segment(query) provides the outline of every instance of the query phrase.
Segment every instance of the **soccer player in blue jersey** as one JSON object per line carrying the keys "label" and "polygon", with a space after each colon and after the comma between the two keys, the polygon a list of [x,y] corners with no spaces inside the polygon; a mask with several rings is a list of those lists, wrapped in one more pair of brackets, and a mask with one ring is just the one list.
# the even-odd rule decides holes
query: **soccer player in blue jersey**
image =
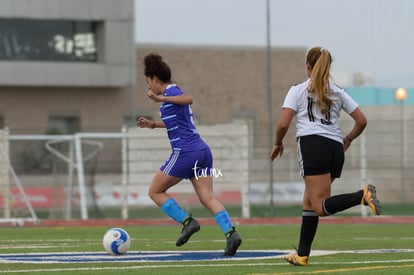
{"label": "soccer player in blue jersey", "polygon": [[193,101],[191,96],[184,92],[175,84],[171,80],[171,72],[170,68],[160,55],[152,53],[144,57],[145,72],[144,70],[145,79],[149,87],[148,97],[155,102],[161,103],[160,109],[161,121],[155,121],[142,117],[138,119],[136,125],[142,128],[166,128],[172,151],[170,156],[155,175],[149,189],[149,196],[161,209],[167,215],[176,221],[183,224],[182,232],[175,245],[180,246],[186,243],[192,235],[200,230],[200,225],[191,215],[181,208],[173,198],[167,194],[167,190],[184,179],[189,179],[202,205],[210,211],[227,239],[227,244],[223,256],[234,256],[242,241],[232,224],[228,213],[220,201],[215,198],[213,191],[213,180],[211,175],[213,160],[209,146],[201,138],[194,124],[191,106]]}

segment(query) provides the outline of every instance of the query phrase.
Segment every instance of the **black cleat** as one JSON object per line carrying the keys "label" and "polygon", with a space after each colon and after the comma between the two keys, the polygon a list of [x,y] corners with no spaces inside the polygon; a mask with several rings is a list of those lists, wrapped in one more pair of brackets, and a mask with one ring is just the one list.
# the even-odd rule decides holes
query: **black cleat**
{"label": "black cleat", "polygon": [[241,245],[242,241],[242,240],[238,234],[234,229],[230,234],[227,239],[227,245],[224,252],[223,256],[234,256],[236,253],[239,246]]}
{"label": "black cleat", "polygon": [[189,221],[184,222],[185,224],[181,232],[181,234],[176,243],[176,246],[181,246],[187,242],[193,234],[199,231],[200,230],[200,226],[198,222],[194,219],[190,217],[188,220]]}

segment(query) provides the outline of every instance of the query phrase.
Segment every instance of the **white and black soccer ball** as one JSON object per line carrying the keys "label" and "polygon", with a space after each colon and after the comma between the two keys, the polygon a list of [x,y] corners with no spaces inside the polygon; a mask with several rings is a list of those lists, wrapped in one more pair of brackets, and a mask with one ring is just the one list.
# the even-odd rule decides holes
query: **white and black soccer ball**
{"label": "white and black soccer ball", "polygon": [[124,229],[120,228],[110,228],[105,234],[103,238],[103,244],[104,248],[109,254],[114,255],[121,255],[126,253],[130,247],[131,241],[131,240],[128,234]]}

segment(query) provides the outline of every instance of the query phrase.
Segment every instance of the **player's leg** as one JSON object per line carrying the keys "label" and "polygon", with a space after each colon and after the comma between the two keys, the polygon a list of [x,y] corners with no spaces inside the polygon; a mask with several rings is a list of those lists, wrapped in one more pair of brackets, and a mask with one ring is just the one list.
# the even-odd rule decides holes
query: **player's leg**
{"label": "player's leg", "polygon": [[232,223],[229,215],[225,208],[220,201],[215,198],[213,191],[213,180],[211,176],[204,176],[196,178],[194,177],[190,179],[193,185],[195,191],[202,205],[207,209],[213,214],[216,221],[223,233],[227,239],[227,246],[224,253],[225,256],[232,256],[236,254],[237,250],[240,245],[242,241],[240,237],[236,231]]}
{"label": "player's leg", "polygon": [[350,208],[361,204],[366,205],[370,207],[374,214],[380,215],[381,211],[381,206],[379,201],[376,195],[376,191],[375,186],[371,185],[366,185],[363,189],[352,193],[348,193],[340,194],[330,197],[323,201],[323,208],[324,216],[332,215]]}
{"label": "player's leg", "polygon": [[311,202],[309,195],[307,191],[307,187],[305,184],[305,189],[302,207],[303,211],[302,212],[302,219],[300,235],[299,243],[297,253],[300,258],[306,256],[306,258],[301,258],[303,259],[298,258],[297,261],[307,264],[307,258],[310,254],[311,248],[314,238],[316,234],[319,221],[319,217],[317,213],[313,210]]}
{"label": "player's leg", "polygon": [[217,213],[225,210],[225,208],[220,201],[217,200],[213,192],[213,180],[211,176],[202,176],[204,177],[194,178],[194,177],[190,179],[192,183],[194,189],[200,201],[200,203],[214,215]]}
{"label": "player's leg", "polygon": [[[376,192],[375,187],[371,185],[366,185],[363,190],[359,190],[355,192],[336,195],[325,199],[322,206],[323,210],[325,216],[332,215],[358,205],[362,204],[369,205],[372,210],[374,214],[379,215],[381,211],[381,207],[379,201],[376,196]],[[331,182],[340,177],[344,161],[344,157],[343,146],[335,142],[330,142],[329,146],[334,157],[332,158],[331,162],[330,170],[332,179]]]}
{"label": "player's leg", "polygon": [[182,180],[182,178],[170,176],[161,171],[158,171],[155,176],[153,180],[149,189],[149,195],[154,202],[159,206],[164,213],[173,219],[177,222],[183,224],[183,228],[180,236],[176,243],[177,246],[180,246],[186,243],[191,236],[191,235],[200,230],[200,226],[198,222],[192,218],[190,214],[181,208],[174,198],[170,197],[166,192],[169,188],[175,185]]}
{"label": "player's leg", "polygon": [[166,174],[161,171],[157,171],[151,184],[148,192],[149,196],[161,209],[165,214],[169,216],[177,222],[182,223],[191,216],[187,212],[182,209],[174,199],[165,192],[170,188],[175,185],[182,180],[182,178],[176,177],[171,176]]}
{"label": "player's leg", "polygon": [[160,168],[156,173],[150,186],[148,194],[153,201],[160,207],[163,212],[172,218],[176,221],[180,223],[184,223],[190,216],[187,212],[183,210],[173,198],[167,194],[167,190],[171,187],[179,183],[186,176],[183,172],[183,166],[185,169],[185,156],[179,151],[173,151],[170,156]]}
{"label": "player's leg", "polygon": [[298,248],[296,253],[285,256],[285,260],[294,265],[300,266],[304,266],[308,265],[308,260],[310,253],[312,244],[317,231],[320,214],[322,210],[322,203],[325,198],[330,196],[331,189],[330,178],[330,174],[322,174],[324,175],[306,176],[304,178],[305,184],[305,188],[302,207],[303,210],[302,215],[302,219],[300,235]]}
{"label": "player's leg", "polygon": [[170,176],[166,174],[161,171],[157,171],[153,179],[149,188],[148,194],[151,199],[160,207],[169,199],[171,198],[166,192],[169,188],[175,185],[180,182],[182,178]]}
{"label": "player's leg", "polygon": [[306,194],[312,210],[319,216],[325,216],[323,209],[323,203],[326,199],[330,197],[331,193],[331,177],[329,173],[321,175],[304,176]]}

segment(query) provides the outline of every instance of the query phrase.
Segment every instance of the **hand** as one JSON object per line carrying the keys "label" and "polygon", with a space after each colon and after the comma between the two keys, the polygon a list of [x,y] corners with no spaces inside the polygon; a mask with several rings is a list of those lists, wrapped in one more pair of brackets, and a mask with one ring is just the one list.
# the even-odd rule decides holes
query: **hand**
{"label": "hand", "polygon": [[270,156],[270,160],[273,161],[279,154],[280,158],[283,154],[284,148],[283,144],[279,144],[281,145],[274,145]]}
{"label": "hand", "polygon": [[156,94],[151,90],[149,90],[147,94],[147,96],[155,102],[162,102],[163,100],[163,96],[160,96]]}
{"label": "hand", "polygon": [[140,117],[136,122],[136,126],[140,127],[141,128],[154,128],[155,124],[155,122],[144,117]]}
{"label": "hand", "polygon": [[348,139],[350,138],[344,137],[343,139],[343,143],[344,151],[345,153],[350,146],[352,142],[352,140]]}

